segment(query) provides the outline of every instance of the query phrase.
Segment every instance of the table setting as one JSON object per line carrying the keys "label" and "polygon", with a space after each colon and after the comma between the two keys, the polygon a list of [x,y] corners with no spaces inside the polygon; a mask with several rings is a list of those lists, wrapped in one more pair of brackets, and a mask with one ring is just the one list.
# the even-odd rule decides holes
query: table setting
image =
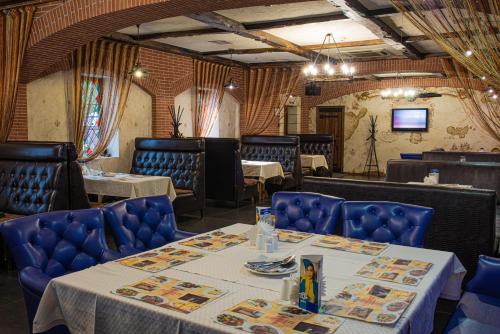
{"label": "table setting", "polygon": [[465,270],[453,253],[401,246],[291,230],[280,230],[273,225],[275,220],[269,208],[256,207],[256,225],[235,224],[111,262],[51,280],[42,298],[34,323],[34,332],[42,332],[57,324],[65,324],[75,333],[111,332],[186,333],[341,333],[431,333],[435,306],[438,297],[456,300],[460,297],[461,285]]}

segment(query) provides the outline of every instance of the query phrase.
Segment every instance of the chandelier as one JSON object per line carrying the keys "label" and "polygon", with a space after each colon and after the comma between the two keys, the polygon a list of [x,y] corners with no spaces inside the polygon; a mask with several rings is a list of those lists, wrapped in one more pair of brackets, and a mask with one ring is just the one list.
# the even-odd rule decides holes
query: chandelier
{"label": "chandelier", "polygon": [[[137,61],[135,65],[134,65],[132,69],[132,70],[127,74],[132,75],[138,79],[140,79],[147,75],[148,73],[146,69],[141,65],[139,61]],[[139,24],[135,26],[137,27],[137,32],[136,39],[138,43],[140,39],[140,24]]]}
{"label": "chandelier", "polygon": [[395,99],[393,100],[405,99],[411,102],[416,100],[415,99],[420,95],[421,91],[421,90],[414,88],[397,88],[393,89],[385,89],[381,91],[380,96],[384,99]]}
{"label": "chandelier", "polygon": [[[334,48],[337,52],[341,63],[340,68],[340,72],[345,76],[349,77],[353,77],[355,70],[354,66],[346,62],[332,34],[326,34],[319,51],[316,56],[313,62],[308,64],[304,67],[303,72],[306,76],[312,79],[316,79],[327,78],[333,77],[336,73],[334,65],[338,62],[334,59],[330,57],[330,47],[326,48],[325,49],[325,45],[329,44],[333,44]],[[327,60],[322,66],[318,66],[318,62],[319,58],[323,51],[324,51]]]}

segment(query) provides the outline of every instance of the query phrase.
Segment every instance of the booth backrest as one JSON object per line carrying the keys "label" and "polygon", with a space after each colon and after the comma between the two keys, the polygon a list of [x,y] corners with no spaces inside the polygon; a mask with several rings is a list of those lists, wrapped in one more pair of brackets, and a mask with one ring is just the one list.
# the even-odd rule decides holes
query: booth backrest
{"label": "booth backrest", "polygon": [[193,190],[195,194],[204,194],[205,162],[205,143],[204,139],[192,138],[194,139],[166,139],[144,138],[135,138],[135,150],[132,163],[131,173],[136,174],[162,176],[167,176],[171,178],[175,188]]}
{"label": "booth backrest", "polygon": [[56,210],[88,208],[89,204],[86,193],[84,189],[82,172],[76,160],[76,150],[73,143],[35,142],[11,142],[0,145],[0,211],[16,214],[27,215]]}
{"label": "booth backrest", "polygon": [[[425,248],[454,252],[469,271],[469,275],[474,272],[479,254],[492,255],[494,251],[496,208],[496,195],[494,191],[479,189],[459,189],[421,185],[417,185],[389,182],[382,182],[329,178],[305,177],[302,189],[306,191],[310,191],[344,198],[349,201],[392,201],[429,207],[434,209],[434,215],[428,227],[424,241]],[[342,231],[339,228],[336,233],[341,235]]]}
{"label": "booth backrest", "polygon": [[332,135],[312,134],[300,134],[300,154],[319,155],[324,155],[328,164],[329,171],[333,170],[334,164],[334,158],[333,154],[334,148],[334,138]]}
{"label": "booth backrest", "polygon": [[472,185],[474,188],[495,190],[500,195],[500,163],[474,162],[468,162],[462,163],[454,161],[435,161],[425,160],[419,161],[397,160],[389,160],[387,163],[386,180],[390,182],[422,182],[425,176],[429,174],[432,169],[439,169],[439,183],[448,184],[457,184]]}
{"label": "booth backrest", "polygon": [[241,141],[241,157],[243,160],[264,161],[275,161],[280,162],[285,173],[291,173],[299,185],[301,183],[302,175],[300,160],[300,140],[298,136],[242,136]]}
{"label": "booth backrest", "polygon": [[465,157],[467,162],[491,162],[500,163],[500,152],[460,152],[452,151],[454,152],[442,151],[428,151],[423,153],[423,160],[446,161],[460,161],[460,157]]}
{"label": "booth backrest", "polygon": [[244,179],[239,148],[239,140],[230,138],[205,138],[206,160],[206,197],[210,199],[219,200],[235,200],[237,195],[237,190],[244,187]]}

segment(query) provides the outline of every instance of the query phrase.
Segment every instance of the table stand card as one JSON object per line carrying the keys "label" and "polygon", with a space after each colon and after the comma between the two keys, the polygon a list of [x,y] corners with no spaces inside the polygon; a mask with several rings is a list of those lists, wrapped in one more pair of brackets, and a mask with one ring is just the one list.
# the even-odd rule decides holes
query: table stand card
{"label": "table stand card", "polygon": [[131,257],[116,261],[121,264],[130,267],[154,273],[182,264],[198,259],[205,256],[203,253],[169,247],[165,247],[160,249],[150,251]]}
{"label": "table stand card", "polygon": [[329,315],[325,315],[315,314],[302,309],[295,306],[283,305],[261,299],[248,299],[228,309],[216,317],[215,321],[220,324],[251,333],[281,334],[304,333],[310,333],[329,334],[333,333],[339,328],[342,323],[342,319]]}
{"label": "table stand card", "polygon": [[307,239],[313,236],[313,234],[305,232],[294,231],[290,230],[277,229],[279,241],[283,242],[298,243]]}
{"label": "table stand card", "polygon": [[434,264],[431,263],[417,260],[409,260],[397,258],[385,257],[377,257],[358,271],[356,275],[368,278],[393,282],[413,286],[417,286]]}
{"label": "table stand card", "polygon": [[298,305],[303,309],[316,313],[318,313],[321,302],[321,297],[323,290],[323,278],[322,274],[323,258],[321,255],[302,255],[300,262],[300,273],[299,296]]}
{"label": "table stand card", "polygon": [[416,296],[415,292],[404,291],[378,285],[360,283],[356,283],[346,287],[333,298],[323,304],[320,312],[328,314],[355,319],[367,322],[382,324],[395,324]]}
{"label": "table stand card", "polygon": [[116,290],[111,293],[137,300],[163,308],[172,310],[187,314],[193,312],[211,301],[220,297],[226,293],[226,291],[216,289],[209,286],[195,284],[188,282],[166,277],[164,276],[156,275],[135,283],[124,286]]}
{"label": "table stand card", "polygon": [[180,242],[181,245],[188,246],[215,252],[237,245],[242,243],[248,240],[247,236],[241,235],[231,234],[227,234],[221,231],[215,231],[208,234],[196,237]]}
{"label": "table stand card", "polygon": [[333,235],[327,235],[318,241],[312,244],[315,246],[325,247],[337,250],[369,255],[375,256],[378,255],[388,247],[388,245],[383,243],[372,242],[356,239],[348,238],[344,238],[339,236]]}

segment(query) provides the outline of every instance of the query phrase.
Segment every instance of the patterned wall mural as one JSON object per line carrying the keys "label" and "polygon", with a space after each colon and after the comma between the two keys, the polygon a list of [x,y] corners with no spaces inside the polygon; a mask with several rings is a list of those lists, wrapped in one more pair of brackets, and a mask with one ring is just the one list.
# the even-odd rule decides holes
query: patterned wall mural
{"label": "patterned wall mural", "polygon": [[[362,173],[369,145],[366,139],[369,135],[369,115],[378,116],[377,143],[377,153],[381,170],[385,172],[386,161],[390,159],[399,159],[399,153],[417,153],[438,148],[456,151],[478,151],[481,147],[486,151],[495,151],[500,150],[500,143],[486,134],[466,115],[463,105],[455,90],[448,88],[431,88],[427,90],[443,94],[442,97],[419,99],[413,102],[385,100],[381,99],[379,89],[340,97],[321,104],[321,106],[345,106],[344,155],[344,171],[351,173]],[[391,108],[409,108],[411,107],[423,107],[429,109],[429,132],[392,132],[391,127]],[[315,133],[316,108],[311,108],[309,115],[309,128],[311,133]]]}

